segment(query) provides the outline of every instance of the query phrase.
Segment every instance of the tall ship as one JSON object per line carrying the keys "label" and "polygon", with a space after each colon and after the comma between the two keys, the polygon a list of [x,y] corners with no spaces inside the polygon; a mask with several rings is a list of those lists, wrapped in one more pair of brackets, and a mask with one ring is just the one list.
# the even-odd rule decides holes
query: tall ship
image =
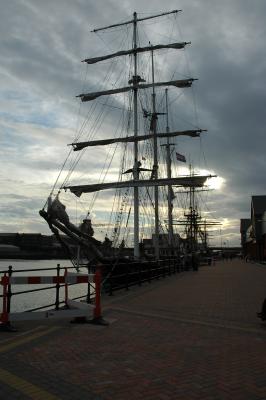
{"label": "tall ship", "polygon": [[[173,116],[173,99],[177,99],[193,86],[196,79],[190,76],[178,76],[177,70],[171,72],[169,66],[174,67],[174,60],[191,42],[177,41],[165,33],[162,42],[154,44],[149,36],[145,36],[143,26],[153,24],[154,28],[161,19],[167,27],[175,23],[180,9],[154,15],[139,15],[135,12],[129,20],[92,30],[109,49],[105,36],[109,33],[120,43],[117,49],[106,54],[84,59],[91,90],[84,84],[84,91],[76,97],[80,100],[82,121],[77,130],[76,137],[69,146],[69,151],[47,200],[40,214],[46,221],[76,267],[82,264],[92,265],[99,262],[111,266],[123,261],[151,259],[158,260],[162,257],[182,257],[184,253],[195,252],[197,239],[195,226],[200,226],[195,215],[195,207],[191,202],[189,214],[185,217],[188,222],[187,238],[182,238],[175,230],[175,201],[180,191],[192,193],[199,189],[205,190],[207,180],[213,175],[191,173],[185,174],[173,172],[173,163],[186,163],[186,157],[175,150],[175,146],[178,140],[199,138],[205,130],[197,126],[186,128],[170,127],[170,121],[177,121]],[[81,213],[85,216],[74,224],[72,218]],[[172,56],[170,63],[165,61],[170,53]],[[165,38],[172,40],[165,43]]]}

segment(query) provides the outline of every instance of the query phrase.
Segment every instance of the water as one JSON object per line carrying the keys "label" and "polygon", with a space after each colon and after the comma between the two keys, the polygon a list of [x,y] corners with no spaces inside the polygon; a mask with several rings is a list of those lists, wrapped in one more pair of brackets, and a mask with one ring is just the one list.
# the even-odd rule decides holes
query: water
{"label": "water", "polygon": [[[50,271],[38,271],[43,268],[56,268],[59,263],[61,268],[68,267],[73,267],[69,260],[0,260],[0,271],[6,271],[11,264],[13,271],[13,276],[44,276],[42,275],[56,276],[56,270]],[[11,302],[11,312],[19,312],[28,310],[36,307],[40,307],[49,304],[55,303],[56,294],[56,290],[55,288],[46,290],[31,293],[27,293],[15,295],[12,295]],[[70,299],[80,296],[87,295],[88,284],[84,283],[84,284],[69,286],[68,291]],[[33,289],[49,287],[55,285],[12,285],[12,293]],[[60,287],[60,301],[64,301],[64,287]],[[15,272],[18,270],[26,270],[29,269],[37,269],[37,271],[25,272]],[[2,309],[2,298],[0,298],[0,313]],[[2,285],[0,285],[0,294],[2,294]],[[63,269],[59,275],[63,275]]]}

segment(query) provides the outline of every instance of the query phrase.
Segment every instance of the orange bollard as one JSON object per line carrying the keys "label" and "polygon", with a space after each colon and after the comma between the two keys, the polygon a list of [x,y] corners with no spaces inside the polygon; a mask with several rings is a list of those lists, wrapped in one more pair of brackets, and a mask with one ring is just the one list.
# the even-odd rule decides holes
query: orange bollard
{"label": "orange bollard", "polygon": [[97,268],[94,276],[95,290],[95,302],[94,315],[94,319],[98,319],[102,317],[101,314],[101,273],[100,267],[97,266]]}
{"label": "orange bollard", "polygon": [[3,287],[3,307],[2,312],[0,316],[0,331],[16,331],[16,329],[11,326],[10,323],[9,318],[9,314],[7,308],[7,300],[8,290],[9,278],[5,273],[2,279],[1,278],[1,283]]}
{"label": "orange bollard", "polygon": [[96,266],[96,271],[94,275],[93,281],[95,285],[95,303],[93,311],[93,317],[92,319],[88,319],[85,317],[77,317],[73,320],[71,321],[72,323],[81,324],[87,323],[91,324],[102,325],[106,326],[110,324],[109,323],[103,319],[102,315],[101,304],[101,266]]}
{"label": "orange bollard", "polygon": [[102,315],[101,306],[101,280],[102,276],[101,271],[101,267],[102,266],[98,265],[94,276],[95,290],[95,300],[94,317],[92,321],[91,322],[96,324],[103,325],[109,325],[109,323],[103,319]]}
{"label": "orange bollard", "polygon": [[9,322],[8,314],[7,309],[7,289],[9,281],[9,280],[6,274],[4,274],[4,276],[1,281],[1,283],[3,286],[3,306],[2,313],[0,319],[0,323],[4,324],[8,324]]}

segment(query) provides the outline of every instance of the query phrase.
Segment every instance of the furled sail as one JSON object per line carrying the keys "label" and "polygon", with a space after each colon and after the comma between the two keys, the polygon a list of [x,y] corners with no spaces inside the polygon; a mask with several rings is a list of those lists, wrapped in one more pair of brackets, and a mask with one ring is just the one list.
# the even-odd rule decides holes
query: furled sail
{"label": "furled sail", "polygon": [[162,16],[180,12],[181,10],[172,10],[174,11],[166,12],[162,13],[151,16],[141,18],[137,18],[137,13],[134,13],[134,19],[124,22],[116,24],[114,24],[104,27],[92,30],[91,32],[96,32],[116,27],[121,27],[121,26],[133,23],[137,23],[138,22],[155,18]]}
{"label": "furled sail", "polygon": [[134,180],[115,182],[96,184],[86,185],[66,186],[62,188],[66,190],[68,189],[78,197],[79,197],[84,193],[90,193],[108,189],[114,189],[128,187],[150,187],[170,185],[174,186],[191,187],[202,187],[208,178],[214,177],[211,175],[206,176],[188,176],[173,178],[165,178],[150,180]]}
{"label": "furled sail", "polygon": [[[103,145],[107,145],[115,143],[130,142],[136,142],[154,138],[154,136],[152,135],[142,135],[135,137],[136,136],[131,136],[120,138],[105,139],[99,140],[87,141],[74,143],[70,144],[73,146],[74,151],[78,151],[81,150],[86,147],[93,146]],[[205,131],[207,130],[198,129],[196,130],[192,130],[178,131],[166,133],[157,133],[156,136],[160,138],[174,137],[178,136],[182,136],[199,137],[201,132]]]}
{"label": "furled sail", "polygon": [[[108,90],[104,91],[81,94],[75,97],[80,97],[82,101],[83,102],[90,101],[95,99],[101,96],[120,93],[127,92],[135,88],[135,86],[127,86],[127,87]],[[151,88],[154,86],[158,87],[161,86],[174,86],[180,88],[182,88],[191,87],[192,83],[192,82],[197,79],[191,78],[188,79],[171,81],[154,83],[155,84],[139,84],[136,86],[138,89],[142,89]]]}
{"label": "furled sail", "polygon": [[166,45],[159,45],[143,47],[137,47],[136,49],[132,49],[118,52],[104,56],[89,58],[82,61],[88,64],[92,64],[109,59],[121,56],[128,55],[145,52],[147,51],[165,49],[169,48],[174,49],[183,49],[187,44],[191,44],[191,42],[182,42],[178,43],[174,43]]}

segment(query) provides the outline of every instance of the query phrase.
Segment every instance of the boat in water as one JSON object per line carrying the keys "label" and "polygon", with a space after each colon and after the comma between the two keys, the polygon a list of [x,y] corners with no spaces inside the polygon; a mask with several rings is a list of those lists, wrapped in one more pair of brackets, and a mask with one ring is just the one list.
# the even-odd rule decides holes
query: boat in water
{"label": "boat in water", "polygon": [[[169,96],[178,97],[192,86],[196,79],[190,76],[181,77],[174,73],[167,79],[156,79],[168,72],[168,65],[159,60],[161,55],[182,52],[191,42],[174,41],[170,43],[154,44],[144,34],[145,43],[139,43],[143,26],[164,17],[168,24],[171,18],[175,20],[181,9],[154,15],[140,16],[135,12],[130,20],[92,30],[97,35],[108,32],[115,33],[120,40],[120,46],[116,51],[83,60],[87,67],[87,76],[101,75],[98,88],[90,78],[91,91],[85,90],[76,97],[87,107],[87,113],[70,147],[69,153],[40,215],[45,219],[74,264],[77,268],[82,264],[92,265],[98,262],[111,266],[120,262],[151,259],[158,260],[163,256],[181,257],[183,252],[194,252],[197,239],[194,224],[199,225],[195,216],[195,205],[190,204],[190,228],[187,232],[190,246],[182,244],[181,236],[174,231],[173,211],[174,207],[175,191],[180,190],[192,193],[198,188],[204,188],[211,174],[203,174],[173,175],[171,157],[175,153],[175,162],[186,163],[186,157],[174,151],[177,138],[198,138],[205,130],[195,126],[189,129],[171,130],[169,126]],[[66,195],[83,202],[82,206],[86,215],[79,224],[71,222],[65,205]],[[84,172],[90,161],[100,165],[96,183],[94,169],[91,175],[88,167],[87,176]],[[96,226],[101,228],[104,238],[97,238],[94,232]],[[101,204],[101,212],[94,213],[92,205]],[[91,221],[95,218],[99,219],[96,225]],[[125,39],[121,33],[125,31]],[[100,201],[100,194],[104,195]],[[101,69],[102,64],[105,76]]]}

